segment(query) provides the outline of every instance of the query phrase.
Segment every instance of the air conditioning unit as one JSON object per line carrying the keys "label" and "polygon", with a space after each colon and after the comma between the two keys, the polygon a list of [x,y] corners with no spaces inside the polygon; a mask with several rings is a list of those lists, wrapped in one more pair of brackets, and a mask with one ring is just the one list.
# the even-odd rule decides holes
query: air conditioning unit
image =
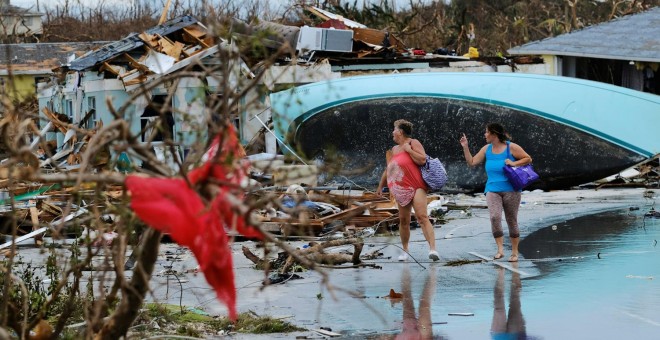
{"label": "air conditioning unit", "polygon": [[296,48],[299,53],[303,53],[306,51],[317,51],[340,52],[352,52],[353,40],[353,30],[340,30],[336,29],[320,28],[304,26],[300,28]]}

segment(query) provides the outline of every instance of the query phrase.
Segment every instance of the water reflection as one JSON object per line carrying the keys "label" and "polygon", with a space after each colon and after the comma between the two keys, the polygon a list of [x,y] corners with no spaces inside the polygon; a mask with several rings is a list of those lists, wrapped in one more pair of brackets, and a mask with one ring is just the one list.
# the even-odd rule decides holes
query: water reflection
{"label": "water reflection", "polygon": [[551,228],[544,228],[534,232],[524,238],[520,244],[520,251],[526,259],[551,258],[564,257],[583,256],[588,254],[595,255],[599,252],[607,251],[611,248],[619,246],[618,242],[630,232],[636,232],[637,227],[634,222],[637,216],[631,215],[626,211],[612,211],[598,214],[580,217],[557,224]]}
{"label": "water reflection", "polygon": [[[505,268],[498,268],[498,277],[494,289],[494,302],[493,317],[491,327],[491,335],[493,339],[501,340],[510,339],[527,339],[525,324],[521,309],[520,293],[522,286],[519,273],[511,271],[511,279],[509,289],[509,303],[508,316],[506,311],[504,294],[505,290]],[[512,263],[513,268],[518,269],[518,263]]]}
{"label": "water reflection", "polygon": [[419,299],[419,304],[417,314],[415,311],[415,303],[412,294],[410,269],[406,266],[403,270],[401,278],[401,287],[403,310],[403,325],[401,333],[397,335],[395,339],[434,339],[431,316],[431,309],[436,283],[436,273],[435,266],[431,265],[428,269],[422,293]]}

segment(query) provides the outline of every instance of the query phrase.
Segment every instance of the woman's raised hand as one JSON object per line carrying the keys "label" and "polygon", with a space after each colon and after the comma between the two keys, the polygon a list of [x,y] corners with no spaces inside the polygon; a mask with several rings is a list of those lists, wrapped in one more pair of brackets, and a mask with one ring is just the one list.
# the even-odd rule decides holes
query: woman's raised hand
{"label": "woman's raised hand", "polygon": [[460,144],[464,147],[468,146],[468,141],[466,135],[463,133],[462,137],[460,139]]}

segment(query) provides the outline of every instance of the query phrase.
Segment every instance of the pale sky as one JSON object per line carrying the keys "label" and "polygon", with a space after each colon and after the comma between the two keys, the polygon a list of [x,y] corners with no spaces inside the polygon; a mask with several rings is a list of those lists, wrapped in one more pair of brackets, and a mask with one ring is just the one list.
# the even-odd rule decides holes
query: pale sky
{"label": "pale sky", "polygon": [[[11,5],[20,7],[25,8],[29,8],[35,11],[37,7],[38,2],[42,12],[45,7],[52,8],[56,6],[65,2],[65,0],[10,0]],[[117,5],[124,5],[129,4],[133,1],[129,0],[69,0],[69,3],[77,6],[78,1],[84,6],[96,7],[101,3],[112,6]]]}
{"label": "pale sky", "polygon": [[[65,0],[10,0],[10,3],[15,6],[26,8],[31,8],[33,11],[37,9],[37,3],[39,3],[40,9],[42,12],[45,7],[52,8],[67,1]],[[102,4],[110,7],[119,5],[126,6],[131,4],[133,0],[69,0],[69,3],[76,7],[77,7],[79,3],[85,6],[92,7],[96,7]],[[397,6],[406,6],[409,2],[409,0],[390,0]],[[154,3],[165,3],[167,0],[150,0]],[[290,2],[290,0],[269,0],[276,3],[279,2]],[[420,2],[433,1],[431,0],[415,0]],[[366,2],[375,1],[381,1],[379,0],[366,0]],[[347,0],[352,4],[354,0]],[[357,2],[361,4],[361,0]],[[445,2],[449,2],[449,0],[445,0]]]}

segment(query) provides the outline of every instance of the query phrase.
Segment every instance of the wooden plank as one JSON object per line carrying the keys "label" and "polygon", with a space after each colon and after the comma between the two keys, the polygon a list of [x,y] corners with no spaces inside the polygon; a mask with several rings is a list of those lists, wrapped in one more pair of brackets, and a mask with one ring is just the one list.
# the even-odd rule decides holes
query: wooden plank
{"label": "wooden plank", "polygon": [[101,70],[103,71],[107,71],[115,75],[115,76],[119,76],[120,75],[118,71],[115,70],[113,66],[106,62],[103,62],[102,65]]}
{"label": "wooden plank", "polygon": [[142,83],[147,80],[147,77],[142,76],[138,77],[138,78],[123,82],[125,86],[129,86],[136,85]]}
{"label": "wooden plank", "polygon": [[134,73],[138,73],[140,71],[137,69],[133,69],[129,71],[118,76],[120,80],[123,80],[128,77],[134,74]]}
{"label": "wooden plank", "polygon": [[78,124],[78,127],[81,128],[85,127],[86,124],[88,119],[97,111],[93,108],[86,112],[86,113],[83,118],[82,118]]}
{"label": "wooden plank", "polygon": [[399,51],[404,51],[407,47],[400,40],[391,34],[387,35],[386,32],[374,29],[368,28],[352,28],[354,35],[353,39],[356,41],[362,41],[369,44],[373,45],[382,46],[385,38],[387,37],[389,41],[389,44],[395,48]]}
{"label": "wooden plank", "polygon": [[142,41],[146,43],[148,47],[155,49],[158,47],[158,42],[157,44],[158,39],[155,35],[151,35],[146,33],[147,32],[144,32],[138,35],[138,36]]}
{"label": "wooden plank", "polygon": [[127,53],[124,53],[123,56],[128,60],[130,65],[134,68],[144,73],[148,73],[150,70],[145,66],[141,64]]}
{"label": "wooden plank", "polygon": [[39,214],[37,209],[36,206],[36,201],[32,200],[28,201],[30,205],[35,204],[35,206],[32,206],[29,208],[31,220],[33,227],[33,231],[38,229],[39,225],[39,221],[38,216]]}
{"label": "wooden plank", "polygon": [[183,43],[176,41],[173,45],[166,47],[164,47],[162,52],[172,57],[177,61],[179,61],[184,47]]}
{"label": "wooden plank", "polygon": [[57,129],[65,135],[68,129],[65,127],[65,123],[60,120],[59,119],[55,114],[46,107],[45,106],[42,110],[42,111],[46,117],[50,120]]}
{"label": "wooden plank", "polygon": [[195,41],[205,48],[208,48],[209,46],[206,42],[199,37],[195,35],[190,31],[186,28],[184,26],[183,30],[185,33],[187,35]]}
{"label": "wooden plank", "polygon": [[477,253],[475,252],[467,252],[470,254],[477,257],[501,267],[524,276],[529,276],[531,275],[521,270],[514,268],[510,265],[508,263],[504,263],[496,261],[493,260],[493,259]]}
{"label": "wooden plank", "polygon": [[166,36],[164,36],[157,34],[156,33],[156,37],[159,39],[158,42],[159,46],[163,47],[165,43],[166,44],[172,45],[175,43]]}
{"label": "wooden plank", "polygon": [[171,0],[167,0],[160,18],[158,24],[161,25],[167,20],[167,16],[171,2]]}
{"label": "wooden plank", "polygon": [[[30,205],[35,204],[35,206],[31,206],[29,209],[32,225],[33,226],[32,231],[35,231],[39,229],[39,226],[40,222],[38,217],[39,213],[36,207],[36,201],[34,200],[29,200],[28,202]],[[35,236],[35,244],[40,245],[43,243],[43,236],[41,235],[37,235],[39,236]]]}
{"label": "wooden plank", "polygon": [[444,205],[445,206],[450,210],[464,210],[469,208],[488,209],[487,205],[475,204],[457,204],[450,202]]}
{"label": "wooden plank", "polygon": [[347,209],[338,213],[337,213],[318,219],[324,223],[327,223],[335,220],[339,220],[343,218],[349,218],[363,213],[366,209],[371,208],[373,204],[372,203],[361,206],[357,206],[353,208]]}
{"label": "wooden plank", "polygon": [[41,204],[41,209],[55,216],[59,216],[63,214],[63,212],[61,208],[47,201],[42,201]]}
{"label": "wooden plank", "polygon": [[184,28],[185,31],[191,35],[197,38],[201,38],[205,35],[207,34],[206,30],[196,24],[192,25]]}
{"label": "wooden plank", "polygon": [[321,220],[317,219],[312,219],[305,222],[301,222],[301,221],[297,219],[277,218],[271,218],[271,219],[263,221],[262,222],[262,223],[267,222],[276,222],[281,224],[285,224],[295,226],[311,226],[322,227],[324,223]]}
{"label": "wooden plank", "polygon": [[319,11],[315,8],[311,6],[306,6],[305,9],[325,21],[332,19]]}

